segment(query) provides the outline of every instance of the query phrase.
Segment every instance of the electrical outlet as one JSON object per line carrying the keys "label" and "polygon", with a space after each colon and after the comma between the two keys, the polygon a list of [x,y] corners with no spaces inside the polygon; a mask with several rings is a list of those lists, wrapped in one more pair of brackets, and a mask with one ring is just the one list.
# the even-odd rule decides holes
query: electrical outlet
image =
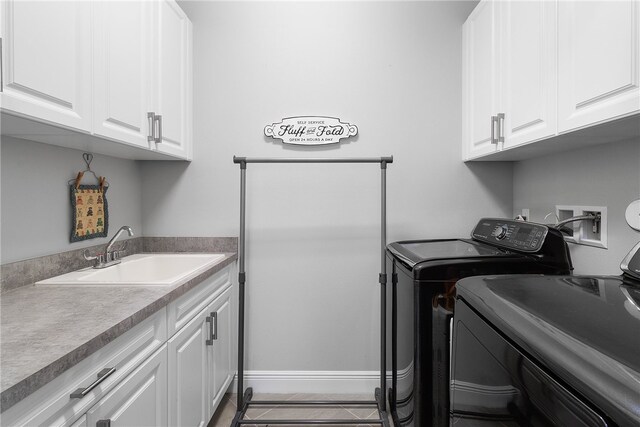
{"label": "electrical outlet", "polygon": [[530,221],[530,210],[523,207],[521,215],[525,221]]}
{"label": "electrical outlet", "polygon": [[570,235],[565,234],[565,241],[572,242],[578,244],[602,248],[607,249],[607,207],[592,206],[558,205],[556,208],[556,215],[559,222],[573,217],[591,215],[595,216],[599,214],[599,220],[581,220],[568,223],[564,226],[564,230],[568,231]]}

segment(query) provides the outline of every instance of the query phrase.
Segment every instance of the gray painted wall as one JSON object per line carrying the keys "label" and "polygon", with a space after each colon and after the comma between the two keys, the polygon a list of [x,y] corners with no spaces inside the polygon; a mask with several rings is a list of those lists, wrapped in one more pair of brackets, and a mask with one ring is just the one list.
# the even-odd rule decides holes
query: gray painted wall
{"label": "gray painted wall", "polygon": [[[107,242],[108,238],[99,238],[73,243],[69,242],[71,227],[71,205],[67,182],[86,167],[80,151],[2,136],[0,149],[1,161],[1,263],[7,263],[52,254]],[[98,174],[106,176],[110,185],[107,195],[109,206],[110,236],[122,225],[130,225],[138,236],[142,235],[141,182],[140,170],[135,161],[119,159],[95,154],[91,168]],[[95,181],[85,181],[91,184]]]}
{"label": "gray painted wall", "polygon": [[[514,184],[514,214],[519,214],[522,208],[529,208],[532,221],[543,222],[546,214],[555,211],[555,205],[606,206],[608,215],[608,249],[604,249],[572,244],[569,245],[573,260],[576,274],[620,274],[619,266],[621,261],[627,253],[640,239],[640,232],[634,230],[628,226],[625,220],[625,211],[629,203],[640,198],[640,142],[636,139],[624,142],[607,144],[535,159],[515,163],[513,176]],[[552,222],[555,217],[551,216],[546,222]]]}
{"label": "gray painted wall", "polygon": [[[395,155],[388,171],[388,240],[445,237],[466,237],[480,216],[510,216],[512,209],[512,164],[466,164],[461,163],[461,25],[476,3],[454,2],[181,2],[194,24],[194,159],[191,165],[143,162],[143,216],[146,236],[238,236],[239,166],[232,164],[232,156],[321,156],[338,157]],[[379,167],[372,165],[248,165],[247,258],[247,370],[374,370],[378,368],[379,261]],[[263,136],[263,126],[293,115],[332,115],[359,126],[359,136],[342,145],[312,149],[286,147]]]}

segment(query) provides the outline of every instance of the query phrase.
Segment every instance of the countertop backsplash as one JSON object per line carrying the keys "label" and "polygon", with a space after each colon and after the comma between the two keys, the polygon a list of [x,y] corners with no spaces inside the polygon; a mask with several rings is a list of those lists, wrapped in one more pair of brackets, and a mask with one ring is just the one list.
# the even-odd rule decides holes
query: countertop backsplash
{"label": "countertop backsplash", "polygon": [[[83,251],[96,252],[104,249],[105,244],[98,245],[10,263],[0,265],[0,293],[2,293],[49,278],[87,267],[92,266],[92,261],[84,260]],[[238,241],[237,237],[136,237],[127,240],[126,256],[146,252],[187,252],[228,253],[237,252]]]}

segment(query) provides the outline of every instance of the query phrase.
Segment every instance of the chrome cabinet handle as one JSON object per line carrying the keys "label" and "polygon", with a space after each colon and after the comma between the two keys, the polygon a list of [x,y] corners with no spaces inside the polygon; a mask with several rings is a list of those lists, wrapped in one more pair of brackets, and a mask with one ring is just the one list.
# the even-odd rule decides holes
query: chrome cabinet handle
{"label": "chrome cabinet handle", "polygon": [[84,388],[79,388],[70,395],[71,398],[83,398],[92,390],[102,382],[108,377],[116,371],[115,367],[110,368],[106,368],[100,371],[97,375],[97,379],[91,384],[87,387],[83,389]]}
{"label": "chrome cabinet handle", "polygon": [[155,119],[153,120],[156,120],[158,125],[158,135],[156,139],[155,137],[155,143],[162,143],[162,116],[160,115],[155,115]]}
{"label": "chrome cabinet handle", "polygon": [[209,314],[211,315],[206,317],[206,322],[209,323],[209,339],[206,340],[206,345],[213,345],[213,341],[217,340],[217,312],[212,312]]}
{"label": "chrome cabinet handle", "polygon": [[214,327],[212,336],[212,340],[217,340],[217,329],[218,325],[217,318],[217,312],[212,312],[211,314],[213,321]]}
{"label": "chrome cabinet handle", "polygon": [[497,144],[498,142],[496,138],[495,137],[495,126],[497,122],[497,116],[491,116],[491,144]]}
{"label": "chrome cabinet handle", "polygon": [[149,123],[149,134],[147,138],[148,142],[154,142],[155,138],[155,115],[153,112],[149,112],[148,111],[147,116]]}
{"label": "chrome cabinet handle", "polygon": [[498,142],[500,142],[504,143],[505,139],[504,134],[504,128],[505,114],[503,113],[498,113],[497,117],[498,125]]}
{"label": "chrome cabinet handle", "polygon": [[207,316],[206,318],[206,322],[209,323],[209,339],[206,340],[206,345],[213,345],[213,340],[214,342],[213,335],[213,317],[211,316]]}

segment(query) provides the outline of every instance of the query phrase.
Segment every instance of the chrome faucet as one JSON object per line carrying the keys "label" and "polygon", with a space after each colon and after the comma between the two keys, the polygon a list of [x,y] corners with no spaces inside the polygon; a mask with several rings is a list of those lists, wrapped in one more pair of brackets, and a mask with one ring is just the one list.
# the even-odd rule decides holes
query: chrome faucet
{"label": "chrome faucet", "polygon": [[130,237],[134,235],[134,234],[130,226],[122,226],[111,239],[108,243],[104,252],[93,255],[88,254],[88,249],[83,253],[85,260],[95,260],[94,268],[98,269],[107,267],[121,263],[120,257],[121,253],[127,247],[127,242],[125,241],[122,247],[118,250],[111,250],[116,241],[122,233],[126,231]]}

